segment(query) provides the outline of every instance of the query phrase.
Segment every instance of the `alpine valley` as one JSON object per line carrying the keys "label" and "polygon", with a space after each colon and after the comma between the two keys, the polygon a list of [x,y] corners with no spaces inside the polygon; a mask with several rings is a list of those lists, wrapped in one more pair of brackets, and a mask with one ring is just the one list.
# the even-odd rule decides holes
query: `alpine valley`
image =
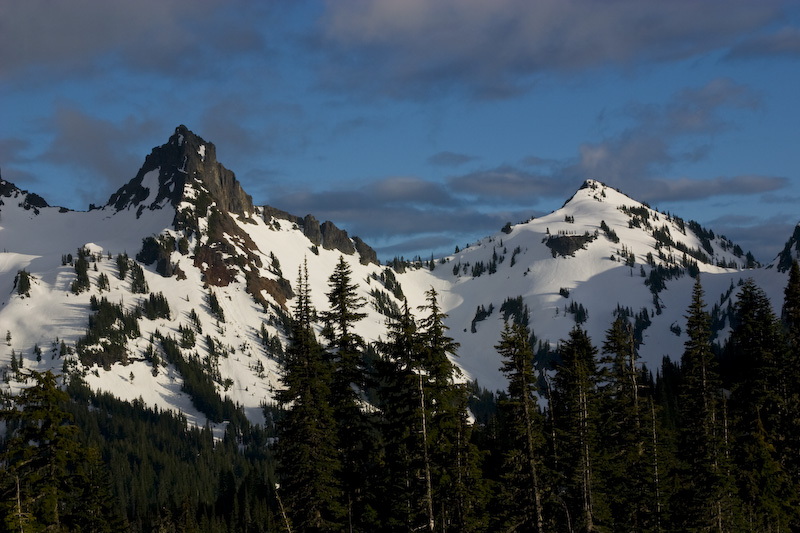
{"label": "alpine valley", "polygon": [[[102,394],[128,404],[181,417],[189,428],[207,428],[220,443],[233,416],[242,416],[254,426],[271,426],[284,382],[282,378],[296,301],[306,295],[316,312],[310,315],[316,336],[323,337],[331,274],[346,263],[364,316],[353,323],[353,331],[372,347],[392,338],[390,323],[403,315],[405,306],[422,320],[434,289],[449,335],[460,346],[450,358],[476,393],[506,391],[509,384],[497,346],[508,322],[529,327],[534,365],[541,382],[551,373],[560,346],[578,325],[598,347],[616,318],[628,318],[638,351],[638,367],[658,371],[665,355],[678,362],[690,337],[686,326],[696,277],[701,279],[711,320],[712,340],[720,346],[729,338],[739,290],[749,278],[769,296],[774,314],[780,316],[791,263],[800,256],[800,226],[766,266],[729,239],[676,214],[660,212],[600,182],[587,180],[558,211],[501,228],[497,232],[441,258],[394,259],[382,265],[371,246],[328,221],[321,223],[311,214],[289,214],[276,207],[255,205],[232,173],[217,161],[216,147],[180,125],[165,145],[154,148],[135,177],[114,193],[105,205],[82,213],[48,205],[44,198],[0,179],[0,334],[0,390],[10,398],[32,386],[27,371],[79,377],[92,394]],[[472,422],[482,420],[474,406]],[[369,395],[364,392],[362,402],[369,409]],[[126,502],[128,518],[135,516]]]}

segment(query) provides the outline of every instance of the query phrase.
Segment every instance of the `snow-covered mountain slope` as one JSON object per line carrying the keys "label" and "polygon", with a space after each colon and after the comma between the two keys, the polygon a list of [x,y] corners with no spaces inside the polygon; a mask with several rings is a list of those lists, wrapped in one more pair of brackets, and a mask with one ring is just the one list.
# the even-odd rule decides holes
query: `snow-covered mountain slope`
{"label": "snow-covered mountain slope", "polygon": [[[262,421],[261,404],[271,401],[279,381],[281,345],[286,339],[281,325],[292,308],[293,289],[300,267],[307,263],[312,300],[318,310],[327,310],[328,279],[341,256],[347,261],[367,305],[367,317],[357,324],[357,332],[370,342],[385,336],[387,315],[406,297],[412,310],[425,303],[425,291],[434,286],[449,317],[450,334],[461,344],[457,361],[468,377],[493,390],[506,387],[495,348],[505,319],[526,320],[539,340],[555,346],[580,321],[599,347],[616,311],[628,313],[639,326],[642,359],[654,370],[664,354],[679,357],[685,340],[683,315],[690,299],[692,279],[686,272],[700,272],[709,305],[719,304],[723,318],[740,279],[753,276],[779,308],[787,275],[779,268],[754,268],[754,262],[729,240],[672,215],[659,213],[598,182],[588,181],[563,207],[547,216],[504,228],[499,232],[430,265],[405,265],[397,270],[379,265],[374,252],[363,241],[309,215],[301,218],[268,206],[255,207],[232,173],[216,161],[216,148],[180,125],[167,144],[153,149],[135,178],[118,190],[104,207],[78,213],[50,206],[41,198],[0,180],[0,329],[0,371],[5,377],[0,386],[13,392],[23,385],[13,380],[12,361],[37,370],[76,368],[91,386],[127,400],[142,399],[147,405],[182,411],[193,423],[204,424],[209,410],[199,411],[186,389],[186,364],[210,376],[217,394],[243,406],[249,419]],[[86,260],[88,285],[79,283],[80,255]],[[169,315],[153,309],[161,294],[169,306]],[[159,340],[173,338],[181,360]],[[21,275],[30,280],[30,291],[20,294]],[[139,264],[147,290],[133,277]]]}
{"label": "snow-covered mountain slope", "polygon": [[[445,309],[450,315],[451,332],[462,347],[459,362],[468,375],[490,389],[502,388],[506,382],[498,370],[500,363],[494,349],[503,328],[504,314],[500,311],[505,301],[519,298],[528,311],[528,323],[537,339],[555,346],[579,321],[600,348],[607,330],[621,308],[642,325],[640,355],[650,369],[659,368],[663,355],[679,358],[686,340],[684,315],[690,301],[693,279],[687,274],[699,271],[709,308],[721,321],[735,298],[739,281],[751,276],[770,295],[779,313],[786,276],[775,271],[756,267],[752,259],[729,240],[673,215],[660,213],[599,182],[589,180],[561,209],[543,217],[512,226],[448,257],[431,272],[417,271],[401,277],[405,288],[407,278],[414,279],[417,287],[433,283],[445,296]],[[482,319],[477,307],[494,312]],[[727,330],[723,327],[718,335],[727,337]]]}

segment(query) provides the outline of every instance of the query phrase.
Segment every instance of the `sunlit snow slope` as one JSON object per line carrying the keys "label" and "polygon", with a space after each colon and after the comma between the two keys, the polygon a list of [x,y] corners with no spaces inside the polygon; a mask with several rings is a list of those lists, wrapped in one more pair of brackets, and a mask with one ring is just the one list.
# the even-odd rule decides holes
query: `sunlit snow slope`
{"label": "sunlit snow slope", "polygon": [[[424,303],[426,290],[436,288],[452,335],[460,344],[457,361],[466,376],[493,390],[506,387],[495,348],[505,319],[526,321],[539,341],[554,348],[580,322],[598,347],[617,312],[627,313],[639,326],[642,361],[654,370],[665,354],[679,359],[685,339],[683,316],[691,295],[692,274],[700,273],[707,300],[726,336],[725,311],[734,300],[739,280],[752,276],[779,307],[787,275],[779,260],[762,269],[729,240],[675,216],[658,212],[598,182],[587,181],[562,208],[546,216],[511,226],[431,265],[421,261],[390,268],[378,264],[370,247],[328,223],[320,225],[312,216],[296,217],[272,208],[254,206],[233,175],[216,161],[215,147],[181,126],[164,146],[155,148],[136,177],[114,194],[105,207],[79,213],[49,206],[39,197],[0,180],[0,356],[1,388],[15,392],[21,387],[10,370],[13,356],[29,369],[78,370],[92,387],[128,400],[141,399],[146,405],[183,412],[193,423],[205,424],[207,417],[183,389],[184,377],[163,351],[159,338],[170,337],[181,343],[180,357],[204,367],[219,395],[241,405],[252,421],[263,422],[262,404],[270,402],[279,383],[281,347],[286,341],[283,325],[292,308],[293,292],[301,265],[307,264],[313,303],[320,312],[327,309],[328,280],[341,256],[349,264],[368,313],[356,329],[369,342],[385,336],[387,316],[406,298],[412,311]],[[78,341],[87,334],[93,302],[104,298],[126,313],[133,313],[151,296],[160,292],[169,304],[169,318],[137,318],[139,333],[125,337],[118,351],[104,337],[90,347]],[[142,266],[148,291],[135,293],[130,271],[120,280],[119,254]],[[89,289],[73,291],[79,248],[88,258]],[[27,295],[16,290],[21,270],[30,275],[31,287]],[[122,320],[110,326],[109,338],[122,330]],[[789,242],[786,253],[790,262],[798,247]],[[540,350],[539,365],[546,365],[545,350]],[[110,280],[106,289],[99,286],[104,277]]]}

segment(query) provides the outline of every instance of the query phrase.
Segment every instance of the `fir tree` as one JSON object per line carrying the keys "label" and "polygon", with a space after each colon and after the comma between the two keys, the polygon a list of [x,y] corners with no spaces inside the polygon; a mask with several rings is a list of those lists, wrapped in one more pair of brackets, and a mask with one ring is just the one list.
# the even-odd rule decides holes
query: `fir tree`
{"label": "fir tree", "polygon": [[360,393],[366,386],[366,373],[363,363],[364,340],[353,331],[355,324],[367,315],[359,311],[365,304],[365,300],[357,295],[357,286],[351,281],[352,271],[342,255],[329,280],[328,300],[330,309],[320,314],[325,324],[322,333],[326,340],[332,371],[330,403],[336,420],[342,467],[341,485],[344,493],[348,525],[358,530],[375,528],[375,523],[369,524],[369,517],[373,514],[369,484],[374,483],[377,475],[374,463],[377,459],[376,438],[367,415],[362,411]]}
{"label": "fir tree", "polygon": [[82,248],[78,250],[78,258],[75,264],[75,270],[78,277],[71,283],[71,292],[78,294],[90,288],[90,280],[88,274],[88,262],[86,258],[86,251]]}
{"label": "fir tree", "polygon": [[504,527],[511,531],[536,531],[541,533],[545,531],[543,504],[544,486],[542,480],[543,465],[541,459],[544,446],[541,415],[538,411],[536,396],[538,392],[533,366],[533,353],[528,340],[529,332],[525,326],[506,322],[500,342],[495,348],[503,359],[502,370],[509,381],[507,398],[499,406],[505,411],[506,443],[503,462],[503,477]]}
{"label": "fir tree", "polygon": [[148,286],[144,276],[144,272],[141,266],[136,262],[131,262],[131,292],[136,293],[145,294],[149,291]]}
{"label": "fir tree", "polygon": [[673,507],[678,515],[679,524],[682,529],[695,531],[729,530],[738,526],[738,511],[740,506],[731,477],[728,451],[730,443],[727,437],[727,418],[724,400],[720,390],[720,380],[711,344],[710,319],[703,300],[703,291],[699,275],[695,280],[691,303],[688,310],[686,331],[688,336],[681,362],[682,380],[679,401],[680,429],[678,447],[678,455],[682,463],[680,478],[681,489],[676,492]]}
{"label": "fir tree", "polygon": [[307,267],[305,263],[298,276],[297,295],[282,379],[284,389],[278,392],[278,399],[287,411],[279,427],[278,453],[282,495],[294,531],[332,531],[342,529],[341,490],[337,482],[340,469],[337,451],[336,429],[332,409],[329,403],[330,392],[328,384],[331,378],[330,366],[324,361],[322,350],[315,337],[312,327],[314,312],[311,306]]}
{"label": "fir tree", "polygon": [[419,308],[424,314],[420,322],[420,335],[423,365],[418,374],[423,416],[429,408],[431,417],[423,417],[423,434],[429,438],[428,457],[431,480],[431,495],[436,504],[431,528],[440,531],[479,531],[484,529],[480,520],[483,489],[479,472],[477,451],[471,443],[471,429],[467,421],[466,386],[455,381],[460,374],[459,368],[449,359],[456,356],[459,345],[447,333],[447,326],[443,323],[447,317],[441,309],[435,289],[431,288],[425,294],[427,303]]}
{"label": "fir tree", "polygon": [[62,405],[67,399],[67,394],[58,387],[57,377],[48,370],[45,374],[30,370],[26,376],[36,382],[33,386],[25,389],[15,398],[13,408],[2,410],[2,418],[9,426],[6,447],[2,454],[2,462],[5,466],[0,474],[0,487],[4,495],[2,509],[4,523],[8,531],[36,531],[41,530],[68,531],[71,515],[76,509],[74,478],[75,467],[80,457],[80,449],[76,437],[78,429],[72,422],[72,417],[62,409]]}
{"label": "fir tree", "polygon": [[30,297],[30,290],[31,286],[30,279],[30,274],[24,270],[20,270],[17,274],[15,281],[15,283],[18,295]]}
{"label": "fir tree", "polygon": [[603,446],[605,462],[603,476],[606,486],[615,488],[608,491],[607,496],[615,529],[630,531],[655,530],[660,519],[661,489],[657,473],[659,465],[658,454],[660,429],[652,400],[652,390],[645,384],[637,365],[638,356],[633,326],[624,317],[618,317],[607,331],[603,347],[608,373],[601,391],[603,416],[603,422],[600,436]]}
{"label": "fir tree", "polygon": [[799,496],[780,464],[776,447],[786,440],[785,432],[793,429],[784,425],[787,408],[784,350],[780,324],[765,293],[749,278],[742,287],[735,305],[734,325],[727,348],[735,371],[730,406],[732,426],[737,443],[733,451],[741,497],[745,505],[747,522],[760,530],[782,529],[798,518],[796,508]]}
{"label": "fir tree", "polygon": [[[792,478],[796,480],[800,479],[800,268],[796,259],[792,264],[789,274],[787,285],[784,291],[784,299],[782,311],[782,320],[786,334],[786,354],[783,366],[783,383],[785,383],[785,411],[781,419],[781,426],[785,440],[779,447],[779,452],[783,466]],[[800,481],[795,483],[800,486]]]}
{"label": "fir tree", "polygon": [[428,416],[421,408],[424,403],[423,390],[420,386],[422,375],[417,369],[421,366],[420,356],[421,348],[416,321],[410,311],[406,300],[400,315],[387,323],[387,341],[381,344],[382,357],[377,363],[381,412],[383,416],[382,431],[385,444],[385,473],[383,493],[391,496],[385,499],[381,513],[384,517],[384,526],[386,530],[397,531],[428,529],[433,506],[427,504],[430,493],[429,476],[425,476],[427,448],[427,439],[423,438],[424,418]]}
{"label": "fir tree", "polygon": [[561,364],[557,366],[552,401],[552,414],[557,432],[560,470],[563,476],[564,493],[563,498],[567,522],[566,527],[581,531],[590,532],[599,530],[608,519],[598,478],[596,474],[598,409],[597,386],[599,375],[595,358],[597,351],[585,331],[579,327],[575,327],[559,350]]}

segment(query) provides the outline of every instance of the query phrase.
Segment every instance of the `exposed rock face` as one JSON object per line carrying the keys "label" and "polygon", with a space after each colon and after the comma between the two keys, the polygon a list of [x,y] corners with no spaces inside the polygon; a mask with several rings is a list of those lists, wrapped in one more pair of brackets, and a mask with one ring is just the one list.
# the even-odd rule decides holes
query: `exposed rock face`
{"label": "exposed rock face", "polygon": [[[37,194],[22,190],[17,187],[12,183],[4,180],[0,176],[0,197],[15,198],[23,197],[22,201],[18,204],[26,210],[29,210],[33,209],[36,214],[39,215],[39,208],[49,207],[49,205],[42,197]],[[3,202],[0,198],[0,206],[4,205]]]}
{"label": "exposed rock face", "polygon": [[[232,172],[216,161],[216,150],[214,145],[205,141],[181,124],[170,138],[167,144],[154,148],[135,177],[111,196],[107,204],[119,210],[132,206],[143,208],[157,208],[166,198],[176,207],[183,199],[184,187],[188,178],[196,178],[201,181],[221,210],[241,214],[254,211],[252,198],[246,194]],[[156,199],[148,206],[139,205],[152,193],[142,184],[145,174],[159,168],[158,184],[159,188]]]}
{"label": "exposed rock face", "polygon": [[360,238],[354,235],[353,240],[355,247],[358,252],[360,256],[360,262],[365,265],[370,264],[368,263],[380,264],[377,257],[377,253]]}
{"label": "exposed rock face", "polygon": [[309,214],[303,218],[303,231],[305,236],[315,245],[319,246],[322,242],[322,234],[320,224],[316,218]]}
{"label": "exposed rock face", "polygon": [[347,255],[355,253],[355,248],[346,231],[338,228],[330,221],[326,221],[321,225],[322,244],[325,249],[332,250],[336,249]]}
{"label": "exposed rock face", "polygon": [[338,228],[331,221],[326,221],[321,225],[314,216],[309,214],[302,218],[271,206],[263,205],[265,221],[271,218],[286,220],[301,227],[305,236],[309,239],[312,244],[318,246],[322,245],[325,249],[338,250],[347,255],[352,255],[357,251],[360,256],[360,261],[364,264],[372,263],[379,264],[376,252],[359,237],[354,237],[350,239],[346,231]]}

